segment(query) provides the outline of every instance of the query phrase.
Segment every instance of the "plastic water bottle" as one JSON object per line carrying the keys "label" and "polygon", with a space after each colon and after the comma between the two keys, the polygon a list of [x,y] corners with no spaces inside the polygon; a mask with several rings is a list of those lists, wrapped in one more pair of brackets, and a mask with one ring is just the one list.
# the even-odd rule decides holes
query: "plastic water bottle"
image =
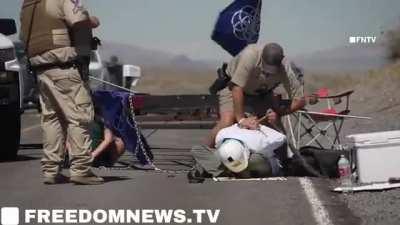
{"label": "plastic water bottle", "polygon": [[340,177],[340,181],[341,185],[343,188],[350,187],[352,186],[351,172],[351,168],[349,160],[343,155],[341,155],[339,160],[338,163],[338,168]]}

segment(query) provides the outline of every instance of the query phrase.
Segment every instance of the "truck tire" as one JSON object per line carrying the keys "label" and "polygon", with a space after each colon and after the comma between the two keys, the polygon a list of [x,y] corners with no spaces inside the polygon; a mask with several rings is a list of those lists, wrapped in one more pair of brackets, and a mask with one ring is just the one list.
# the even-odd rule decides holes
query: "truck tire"
{"label": "truck tire", "polygon": [[7,109],[0,109],[0,124],[3,124],[0,127],[1,146],[0,155],[0,161],[9,161],[17,159],[17,154],[19,149],[21,130],[21,115],[18,104],[12,104],[7,107]]}

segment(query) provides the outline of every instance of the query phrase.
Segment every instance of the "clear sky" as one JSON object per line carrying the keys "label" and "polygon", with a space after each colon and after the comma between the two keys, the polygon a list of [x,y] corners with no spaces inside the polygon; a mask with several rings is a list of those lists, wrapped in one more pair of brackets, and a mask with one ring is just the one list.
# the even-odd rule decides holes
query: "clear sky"
{"label": "clear sky", "polygon": [[[223,59],[229,56],[209,38],[218,13],[233,0],[82,0],[92,14],[100,18],[102,25],[96,32],[101,39],[111,41],[125,43],[151,49],[157,49],[178,54],[184,54],[195,59]],[[297,55],[342,46],[348,44],[348,37],[353,35],[370,36],[379,36],[380,32],[400,21],[400,0],[263,0],[262,18],[260,42],[263,43],[273,41],[281,43],[289,55]],[[22,0],[1,0],[0,17],[12,17],[17,19]]]}

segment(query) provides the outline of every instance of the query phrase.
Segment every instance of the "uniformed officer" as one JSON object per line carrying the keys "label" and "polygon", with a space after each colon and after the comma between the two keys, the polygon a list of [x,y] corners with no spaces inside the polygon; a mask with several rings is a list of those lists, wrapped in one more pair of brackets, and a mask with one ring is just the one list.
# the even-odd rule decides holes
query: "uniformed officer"
{"label": "uniformed officer", "polygon": [[[218,131],[235,123],[239,123],[241,127],[249,129],[257,129],[259,125],[257,118],[265,115],[268,109],[273,109],[268,115],[268,123],[277,125],[282,128],[280,117],[291,113],[304,107],[305,102],[301,88],[301,83],[300,78],[302,75],[298,68],[284,56],[283,48],[279,44],[273,43],[269,43],[261,48],[254,44],[250,44],[246,48],[229,62],[226,73],[230,77],[230,81],[227,86],[219,92],[219,98],[220,120],[211,132],[209,139],[207,141],[208,146],[213,148],[215,144],[215,137]],[[273,95],[274,90],[278,87],[283,87],[286,93],[288,98],[292,100],[291,104],[287,107],[282,108],[276,107]],[[254,116],[246,117],[245,112],[250,112]]]}
{"label": "uniformed officer", "polygon": [[90,30],[99,26],[99,19],[90,16],[79,0],[24,0],[21,12],[21,37],[27,48],[27,53],[30,59],[32,69],[37,75],[40,94],[40,102],[42,109],[42,116],[41,121],[44,138],[43,145],[44,155],[41,161],[45,185],[64,182],[65,177],[60,174],[60,164],[65,153],[65,143],[67,139],[71,148],[69,153],[71,162],[70,173],[70,181],[76,184],[99,184],[105,182],[102,178],[95,175],[90,168],[93,159],[90,155],[91,140],[89,134],[88,125],[94,117],[93,106],[87,84],[82,79],[79,68],[77,61],[77,50],[73,46],[72,34],[74,26],[78,24],[81,28]]}

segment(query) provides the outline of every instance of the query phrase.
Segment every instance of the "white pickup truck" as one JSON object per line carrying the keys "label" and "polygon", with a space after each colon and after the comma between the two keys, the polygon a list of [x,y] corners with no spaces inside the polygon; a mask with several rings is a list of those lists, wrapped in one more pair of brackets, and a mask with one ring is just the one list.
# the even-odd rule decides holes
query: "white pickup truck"
{"label": "white pickup truck", "polygon": [[16,28],[15,21],[11,19],[0,19],[0,137],[1,143],[0,160],[8,160],[13,159],[16,157],[19,146],[20,137],[21,117],[22,112],[23,82],[22,76],[20,72],[21,68],[18,59],[17,60],[14,44],[8,36],[16,33]]}

